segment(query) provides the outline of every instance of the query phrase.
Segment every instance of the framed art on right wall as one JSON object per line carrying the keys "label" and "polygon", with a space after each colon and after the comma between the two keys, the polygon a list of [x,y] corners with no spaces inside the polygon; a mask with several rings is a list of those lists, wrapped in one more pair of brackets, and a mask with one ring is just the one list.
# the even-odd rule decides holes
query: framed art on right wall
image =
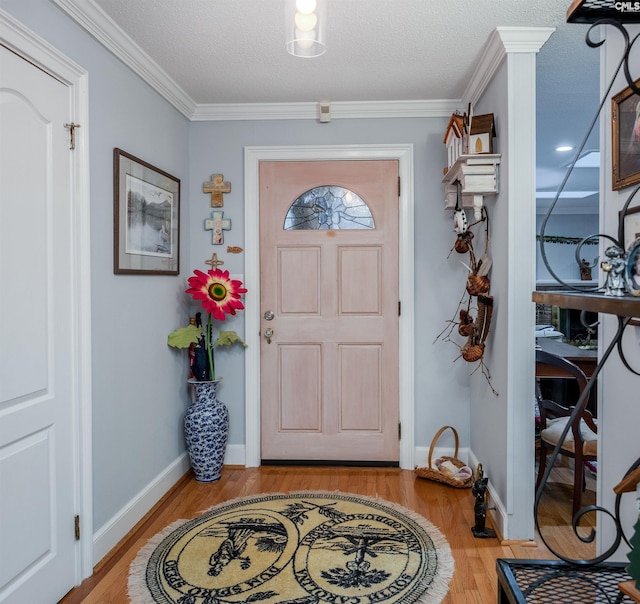
{"label": "framed art on right wall", "polygon": [[622,244],[625,251],[629,251],[634,242],[640,239],[640,206],[635,206],[626,209],[623,218],[621,210],[619,218],[622,222],[623,230],[623,239],[620,243]]}
{"label": "framed art on right wall", "polygon": [[[640,96],[635,94],[631,87],[627,87],[612,97],[612,190],[619,190],[640,182]],[[640,86],[640,79],[634,83]]]}
{"label": "framed art on right wall", "polygon": [[[628,254],[625,273],[628,290],[635,296],[640,296],[640,239],[637,239],[630,248]],[[633,324],[638,325],[638,319],[633,319]]]}

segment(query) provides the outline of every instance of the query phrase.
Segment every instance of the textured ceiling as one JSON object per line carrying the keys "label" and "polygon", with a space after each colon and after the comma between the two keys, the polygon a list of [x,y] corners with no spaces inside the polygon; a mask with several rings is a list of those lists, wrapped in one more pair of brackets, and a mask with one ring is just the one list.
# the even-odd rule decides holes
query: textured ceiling
{"label": "textured ceiling", "polygon": [[[98,5],[182,90],[196,105],[294,103],[329,101],[454,101],[463,97],[474,68],[491,33],[498,27],[553,27],[558,28],[538,54],[538,143],[538,190],[554,190],[561,181],[573,154],[558,155],[554,148],[561,144],[579,144],[598,104],[598,51],[587,47],[583,41],[588,26],[565,23],[570,0],[328,0],[327,51],[321,58],[305,59],[290,56],[285,49],[285,0],[67,0],[83,11],[83,6]],[[565,189],[598,191],[598,170],[593,168],[577,170]],[[595,136],[586,148],[598,148]]]}
{"label": "textured ceiling", "polygon": [[456,99],[462,96],[478,56],[490,33],[498,26],[557,26],[564,23],[569,1],[555,0],[328,0],[327,53],[313,60],[291,57],[285,50],[285,0],[96,0],[97,4],[125,30],[174,80],[198,104],[279,102]]}

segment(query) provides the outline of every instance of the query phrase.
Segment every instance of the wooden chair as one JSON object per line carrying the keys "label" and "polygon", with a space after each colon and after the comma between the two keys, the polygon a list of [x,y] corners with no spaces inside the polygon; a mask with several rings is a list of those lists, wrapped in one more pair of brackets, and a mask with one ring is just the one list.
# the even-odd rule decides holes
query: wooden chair
{"label": "wooden chair", "polygon": [[[597,426],[591,413],[587,408],[591,392],[581,404],[581,411],[568,432],[559,452],[560,454],[574,459],[573,515],[581,508],[581,498],[585,485],[584,462],[597,461]],[[540,452],[536,488],[538,488],[545,473],[547,454],[553,451],[575,407],[560,404],[551,400],[543,399],[537,387],[537,395],[540,412]],[[573,363],[562,357],[540,350],[536,350],[536,362],[551,365],[558,368],[570,378],[576,378],[580,398],[586,387],[587,379],[583,371]]]}

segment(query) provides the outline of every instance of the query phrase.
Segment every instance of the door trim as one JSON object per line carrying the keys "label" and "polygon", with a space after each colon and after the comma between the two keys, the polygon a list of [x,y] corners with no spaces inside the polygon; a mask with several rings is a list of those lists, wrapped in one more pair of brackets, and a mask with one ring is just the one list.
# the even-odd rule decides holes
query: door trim
{"label": "door trim", "polygon": [[[74,219],[72,238],[75,262],[73,267],[75,288],[73,293],[74,313],[74,336],[72,353],[75,369],[72,401],[74,421],[73,431],[74,447],[73,485],[76,514],[80,516],[81,535],[76,553],[75,576],[77,585],[93,573],[92,459],[91,378],[91,328],[89,178],[88,136],[89,122],[88,91],[88,73],[5,11],[0,8],[0,43],[63,83],[68,87],[71,101],[71,120],[83,126],[76,132],[76,146],[72,156],[71,190]],[[70,531],[74,525],[70,517]]]}
{"label": "door trim", "polygon": [[248,344],[245,355],[245,467],[259,467],[261,461],[260,448],[260,288],[259,163],[263,161],[363,160],[398,160],[401,183],[399,202],[399,293],[402,304],[402,312],[399,322],[399,417],[403,427],[400,445],[400,468],[413,470],[414,464],[414,280],[414,201],[413,178],[413,144],[401,145],[282,146],[245,147],[245,199],[244,210],[245,270],[244,279],[248,292],[245,298],[245,338]]}

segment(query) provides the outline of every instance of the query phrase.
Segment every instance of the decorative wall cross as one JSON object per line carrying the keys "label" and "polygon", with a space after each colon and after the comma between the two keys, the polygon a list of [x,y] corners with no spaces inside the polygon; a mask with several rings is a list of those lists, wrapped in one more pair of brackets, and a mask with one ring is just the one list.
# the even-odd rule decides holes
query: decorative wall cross
{"label": "decorative wall cross", "polygon": [[217,270],[219,265],[223,265],[224,261],[218,259],[217,253],[213,253],[211,259],[205,261],[205,263],[211,265],[211,266],[213,270]]}
{"label": "decorative wall cross", "polygon": [[223,219],[224,212],[220,211],[214,211],[211,213],[212,219],[205,219],[204,230],[213,230],[212,236],[214,245],[220,245],[224,243],[223,230],[231,230],[231,219]]}
{"label": "decorative wall cross", "polygon": [[231,183],[224,180],[223,174],[212,174],[211,181],[203,183],[203,193],[211,193],[211,207],[223,207],[223,193],[229,193],[231,190]]}

